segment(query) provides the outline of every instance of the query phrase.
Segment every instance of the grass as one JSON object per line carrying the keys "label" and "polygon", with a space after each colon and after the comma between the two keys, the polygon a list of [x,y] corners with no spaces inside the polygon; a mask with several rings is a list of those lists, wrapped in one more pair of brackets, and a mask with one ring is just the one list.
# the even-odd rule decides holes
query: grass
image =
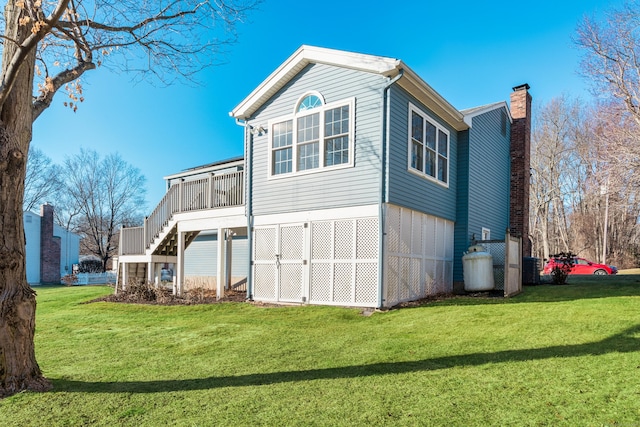
{"label": "grass", "polygon": [[352,425],[534,425],[637,425],[640,420],[640,276],[602,278],[571,278],[569,285],[527,287],[524,294],[511,299],[454,298],[419,307],[363,315],[356,309],[311,306],[267,308],[240,303],[168,307],[85,302],[111,291],[105,287],[39,287],[36,342],[39,364],[56,389],[46,394],[23,393],[0,401],[0,419],[3,426],[71,426]]}

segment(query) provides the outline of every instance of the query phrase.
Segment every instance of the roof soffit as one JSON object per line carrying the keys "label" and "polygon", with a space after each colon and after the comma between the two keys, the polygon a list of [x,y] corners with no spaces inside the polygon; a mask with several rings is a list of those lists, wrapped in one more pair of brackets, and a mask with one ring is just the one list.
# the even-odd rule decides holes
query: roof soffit
{"label": "roof soffit", "polygon": [[388,76],[393,76],[398,73],[400,61],[395,59],[383,57],[336,50],[303,45],[270,75],[247,97],[230,112],[231,116],[240,119],[247,119],[265,102],[274,95],[310,63],[326,64]]}

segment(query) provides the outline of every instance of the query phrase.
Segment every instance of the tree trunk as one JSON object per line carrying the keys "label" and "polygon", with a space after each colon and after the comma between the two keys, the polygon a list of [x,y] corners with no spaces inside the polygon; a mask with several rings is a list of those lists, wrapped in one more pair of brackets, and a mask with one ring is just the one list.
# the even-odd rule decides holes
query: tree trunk
{"label": "tree trunk", "polygon": [[[0,109],[0,397],[7,396],[24,390],[43,391],[50,389],[51,385],[43,376],[36,361],[34,342],[36,303],[35,294],[26,281],[25,239],[22,208],[28,148],[31,140],[33,119],[32,100],[35,60],[35,51],[31,51],[22,63],[8,97]],[[18,25],[22,11],[9,0],[5,9],[6,24],[2,63],[2,73],[4,77],[17,46],[9,40],[21,42],[31,33],[30,25]]]}

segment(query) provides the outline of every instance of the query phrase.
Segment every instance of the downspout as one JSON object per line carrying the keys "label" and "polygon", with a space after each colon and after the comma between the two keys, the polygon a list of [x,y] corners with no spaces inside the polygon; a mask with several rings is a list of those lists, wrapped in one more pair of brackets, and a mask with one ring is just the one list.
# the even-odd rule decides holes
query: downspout
{"label": "downspout", "polygon": [[252,271],[251,260],[253,252],[252,247],[252,229],[253,225],[252,204],[252,182],[251,175],[252,159],[251,155],[252,151],[251,146],[251,141],[248,141],[250,134],[251,136],[250,126],[244,121],[236,117],[236,124],[244,128],[245,162],[244,172],[245,182],[245,209],[247,221],[247,241],[249,253],[249,268],[247,272],[247,300],[253,300],[253,291]]}
{"label": "downspout", "polygon": [[381,123],[381,134],[382,138],[381,145],[381,163],[380,186],[379,217],[379,250],[378,287],[378,299],[377,308],[382,308],[385,301],[383,297],[384,263],[385,258],[384,243],[384,235],[386,215],[385,203],[387,202],[387,175],[386,173],[389,161],[389,149],[390,139],[388,123],[390,120],[390,95],[391,97],[390,87],[403,77],[404,70],[400,69],[398,75],[388,81],[381,90],[381,97],[383,101],[382,111],[383,115]]}

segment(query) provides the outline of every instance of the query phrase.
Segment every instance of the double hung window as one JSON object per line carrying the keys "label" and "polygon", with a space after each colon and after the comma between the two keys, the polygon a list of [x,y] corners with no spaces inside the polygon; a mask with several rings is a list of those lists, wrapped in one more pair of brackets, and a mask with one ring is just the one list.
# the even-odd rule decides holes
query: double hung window
{"label": "double hung window", "polygon": [[275,120],[270,123],[271,136],[269,150],[270,176],[279,176],[291,174],[306,173],[334,168],[353,166],[353,119],[354,99],[325,104],[319,94],[312,93],[303,96],[297,104],[293,115]]}
{"label": "double hung window", "polygon": [[418,174],[437,181],[448,186],[449,176],[449,132],[440,126],[414,105],[410,104],[409,113],[409,170]]}

